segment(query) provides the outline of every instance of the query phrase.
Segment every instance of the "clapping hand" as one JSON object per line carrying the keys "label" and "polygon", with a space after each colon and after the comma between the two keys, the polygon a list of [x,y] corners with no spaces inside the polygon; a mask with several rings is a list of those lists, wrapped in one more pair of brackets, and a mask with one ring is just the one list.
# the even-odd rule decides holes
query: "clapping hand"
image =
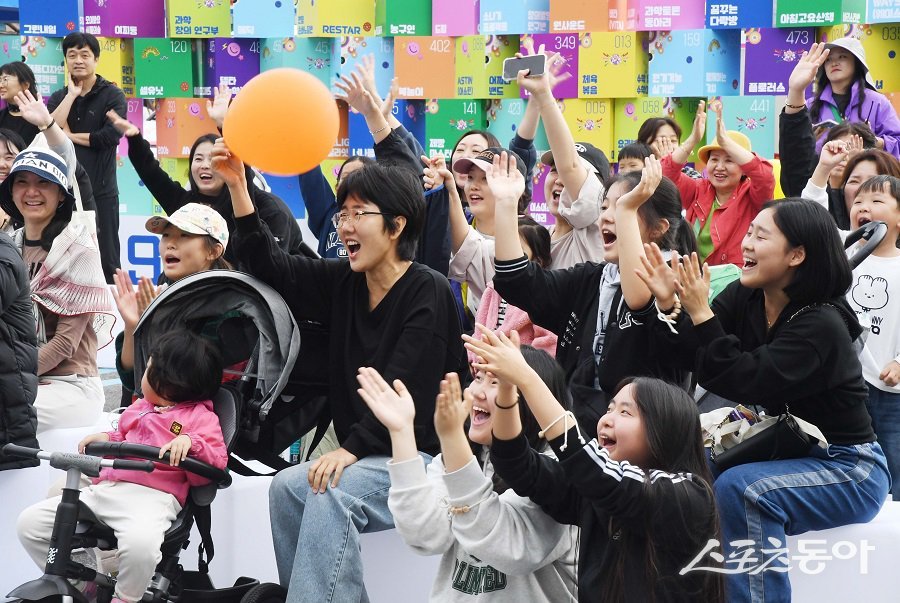
{"label": "clapping hand", "polygon": [[360,386],[357,392],[379,421],[391,432],[412,431],[415,414],[415,406],[411,395],[403,383],[398,379],[394,380],[393,387],[388,384],[376,369],[369,367],[362,367],[358,369],[357,380]]}
{"label": "clapping hand", "polygon": [[464,393],[460,384],[459,377],[456,373],[448,373],[441,382],[439,393],[436,399],[434,421],[436,432],[439,438],[444,441],[463,432],[465,422],[470,416],[473,403],[473,396],[467,389]]}
{"label": "clapping hand", "polygon": [[674,306],[675,294],[675,283],[678,264],[678,254],[672,254],[671,264],[667,263],[664,258],[661,250],[656,243],[644,244],[644,255],[640,257],[643,269],[635,269],[636,275],[642,280],[656,300],[659,307],[664,310],[668,310]]}
{"label": "clapping hand", "polygon": [[677,265],[675,287],[684,309],[691,317],[694,324],[699,324],[711,317],[712,313],[709,306],[710,276],[709,266],[705,262],[701,268],[697,253],[693,252],[690,256],[685,255]]}
{"label": "clapping hand", "polygon": [[476,324],[476,330],[481,334],[481,340],[468,335],[463,335],[464,345],[468,350],[477,356],[477,361],[471,365],[476,369],[492,373],[503,383],[518,385],[517,380],[531,370],[521,353],[519,336],[517,331],[511,331],[509,336],[501,332],[495,333],[482,324]]}

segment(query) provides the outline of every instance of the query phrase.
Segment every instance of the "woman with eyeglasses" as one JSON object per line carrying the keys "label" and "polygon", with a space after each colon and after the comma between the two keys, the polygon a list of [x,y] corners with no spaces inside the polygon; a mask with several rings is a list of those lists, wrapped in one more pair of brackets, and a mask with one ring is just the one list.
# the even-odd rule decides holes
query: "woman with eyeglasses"
{"label": "woman with eyeglasses", "polygon": [[390,480],[386,464],[392,451],[390,436],[359,395],[356,374],[360,367],[375,367],[389,383],[401,380],[417,403],[413,433],[426,462],[440,450],[432,419],[440,382],[446,373],[462,373],[466,364],[459,321],[449,283],[443,275],[412,260],[423,227],[425,208],[421,183],[410,170],[393,166],[367,165],[346,176],[338,189],[334,224],[350,261],[292,256],[283,251],[260,220],[247,192],[244,165],[220,139],[212,150],[213,167],[229,188],[235,219],[235,245],[249,272],[279,291],[297,319],[318,321],[329,331],[328,407],[341,448],[277,473],[270,488],[270,517],[280,583],[288,589],[288,601],[366,601],[358,534],[393,528],[393,521],[387,503]]}
{"label": "woman with eyeglasses", "polygon": [[0,127],[15,132],[22,137],[26,145],[30,145],[40,129],[24,118],[16,100],[16,95],[22,92],[28,91],[37,98],[38,93],[35,75],[29,66],[20,61],[14,61],[0,66],[0,98],[7,104],[0,112]]}

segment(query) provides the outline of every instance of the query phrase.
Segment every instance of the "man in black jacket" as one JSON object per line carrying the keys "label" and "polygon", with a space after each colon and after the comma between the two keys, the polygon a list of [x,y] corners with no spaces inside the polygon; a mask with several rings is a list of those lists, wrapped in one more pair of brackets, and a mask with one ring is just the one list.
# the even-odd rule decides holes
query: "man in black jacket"
{"label": "man in black jacket", "polygon": [[[24,262],[13,242],[6,234],[0,233],[0,329],[5,334],[0,339],[0,448],[8,443],[38,448],[36,436],[37,419],[34,407],[37,390],[37,351],[34,319],[31,305],[29,280]],[[0,470],[13,469],[39,465],[39,460],[6,456],[0,451]]]}
{"label": "man in black jacket", "polygon": [[125,96],[118,87],[95,73],[101,46],[92,34],[76,32],[67,35],[62,44],[70,80],[68,87],[57,91],[49,98],[48,105],[54,119],[66,132],[75,145],[77,159],[89,174],[97,208],[98,235],[102,266],[107,282],[112,283],[115,271],[120,265],[119,240],[119,207],[115,157],[120,135],[107,119],[106,112],[113,110],[124,118],[127,111]]}

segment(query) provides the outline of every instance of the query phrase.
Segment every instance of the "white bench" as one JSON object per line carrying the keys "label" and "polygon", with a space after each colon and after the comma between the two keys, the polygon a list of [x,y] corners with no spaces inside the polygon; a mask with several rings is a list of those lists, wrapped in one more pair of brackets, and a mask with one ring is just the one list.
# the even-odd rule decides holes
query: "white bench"
{"label": "white bench", "polygon": [[[793,601],[814,603],[843,600],[873,603],[894,603],[900,596],[900,572],[896,567],[900,554],[900,503],[888,501],[873,522],[809,533],[788,539],[792,569]],[[218,587],[230,586],[238,576],[250,576],[264,582],[278,582],[268,514],[268,488],[271,478],[235,476],[233,486],[219,492],[212,508],[212,531],[216,552],[210,571],[213,582]],[[361,540],[366,585],[371,601],[397,603],[427,601],[440,558],[419,556],[407,548],[395,530],[385,532],[363,535]],[[45,497],[48,489],[63,474],[44,463],[38,468],[0,472],[0,489],[4,502],[0,518],[0,548],[4,562],[0,566],[0,598],[20,583],[41,574],[21,549],[15,537],[15,520],[22,509]],[[49,431],[40,438],[41,446],[49,450],[74,450],[75,444],[86,434],[101,430],[103,425],[89,428]],[[824,571],[816,574],[804,572],[800,565],[799,541],[805,541],[807,550],[823,551]],[[181,553],[185,568],[196,568],[196,552],[200,539],[195,529],[189,550]],[[810,559],[806,569],[816,569],[818,562]],[[864,559],[861,549],[868,546]]]}

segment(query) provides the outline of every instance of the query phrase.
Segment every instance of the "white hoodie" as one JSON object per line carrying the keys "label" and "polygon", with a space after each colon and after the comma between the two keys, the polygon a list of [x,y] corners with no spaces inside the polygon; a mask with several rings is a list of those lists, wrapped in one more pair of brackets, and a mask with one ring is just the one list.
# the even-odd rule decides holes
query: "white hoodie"
{"label": "white hoodie", "polygon": [[[563,603],[576,601],[576,559],[578,527],[558,524],[527,498],[518,497],[511,489],[499,495],[493,491],[492,467],[487,460],[483,472],[475,459],[454,473],[445,473],[441,455],[437,455],[426,470],[421,457],[398,463],[388,462],[391,484],[388,502],[397,529],[407,544],[421,555],[443,555],[429,601],[435,603],[497,601],[521,603]],[[456,508],[468,506],[468,512],[448,513],[451,506]]]}

